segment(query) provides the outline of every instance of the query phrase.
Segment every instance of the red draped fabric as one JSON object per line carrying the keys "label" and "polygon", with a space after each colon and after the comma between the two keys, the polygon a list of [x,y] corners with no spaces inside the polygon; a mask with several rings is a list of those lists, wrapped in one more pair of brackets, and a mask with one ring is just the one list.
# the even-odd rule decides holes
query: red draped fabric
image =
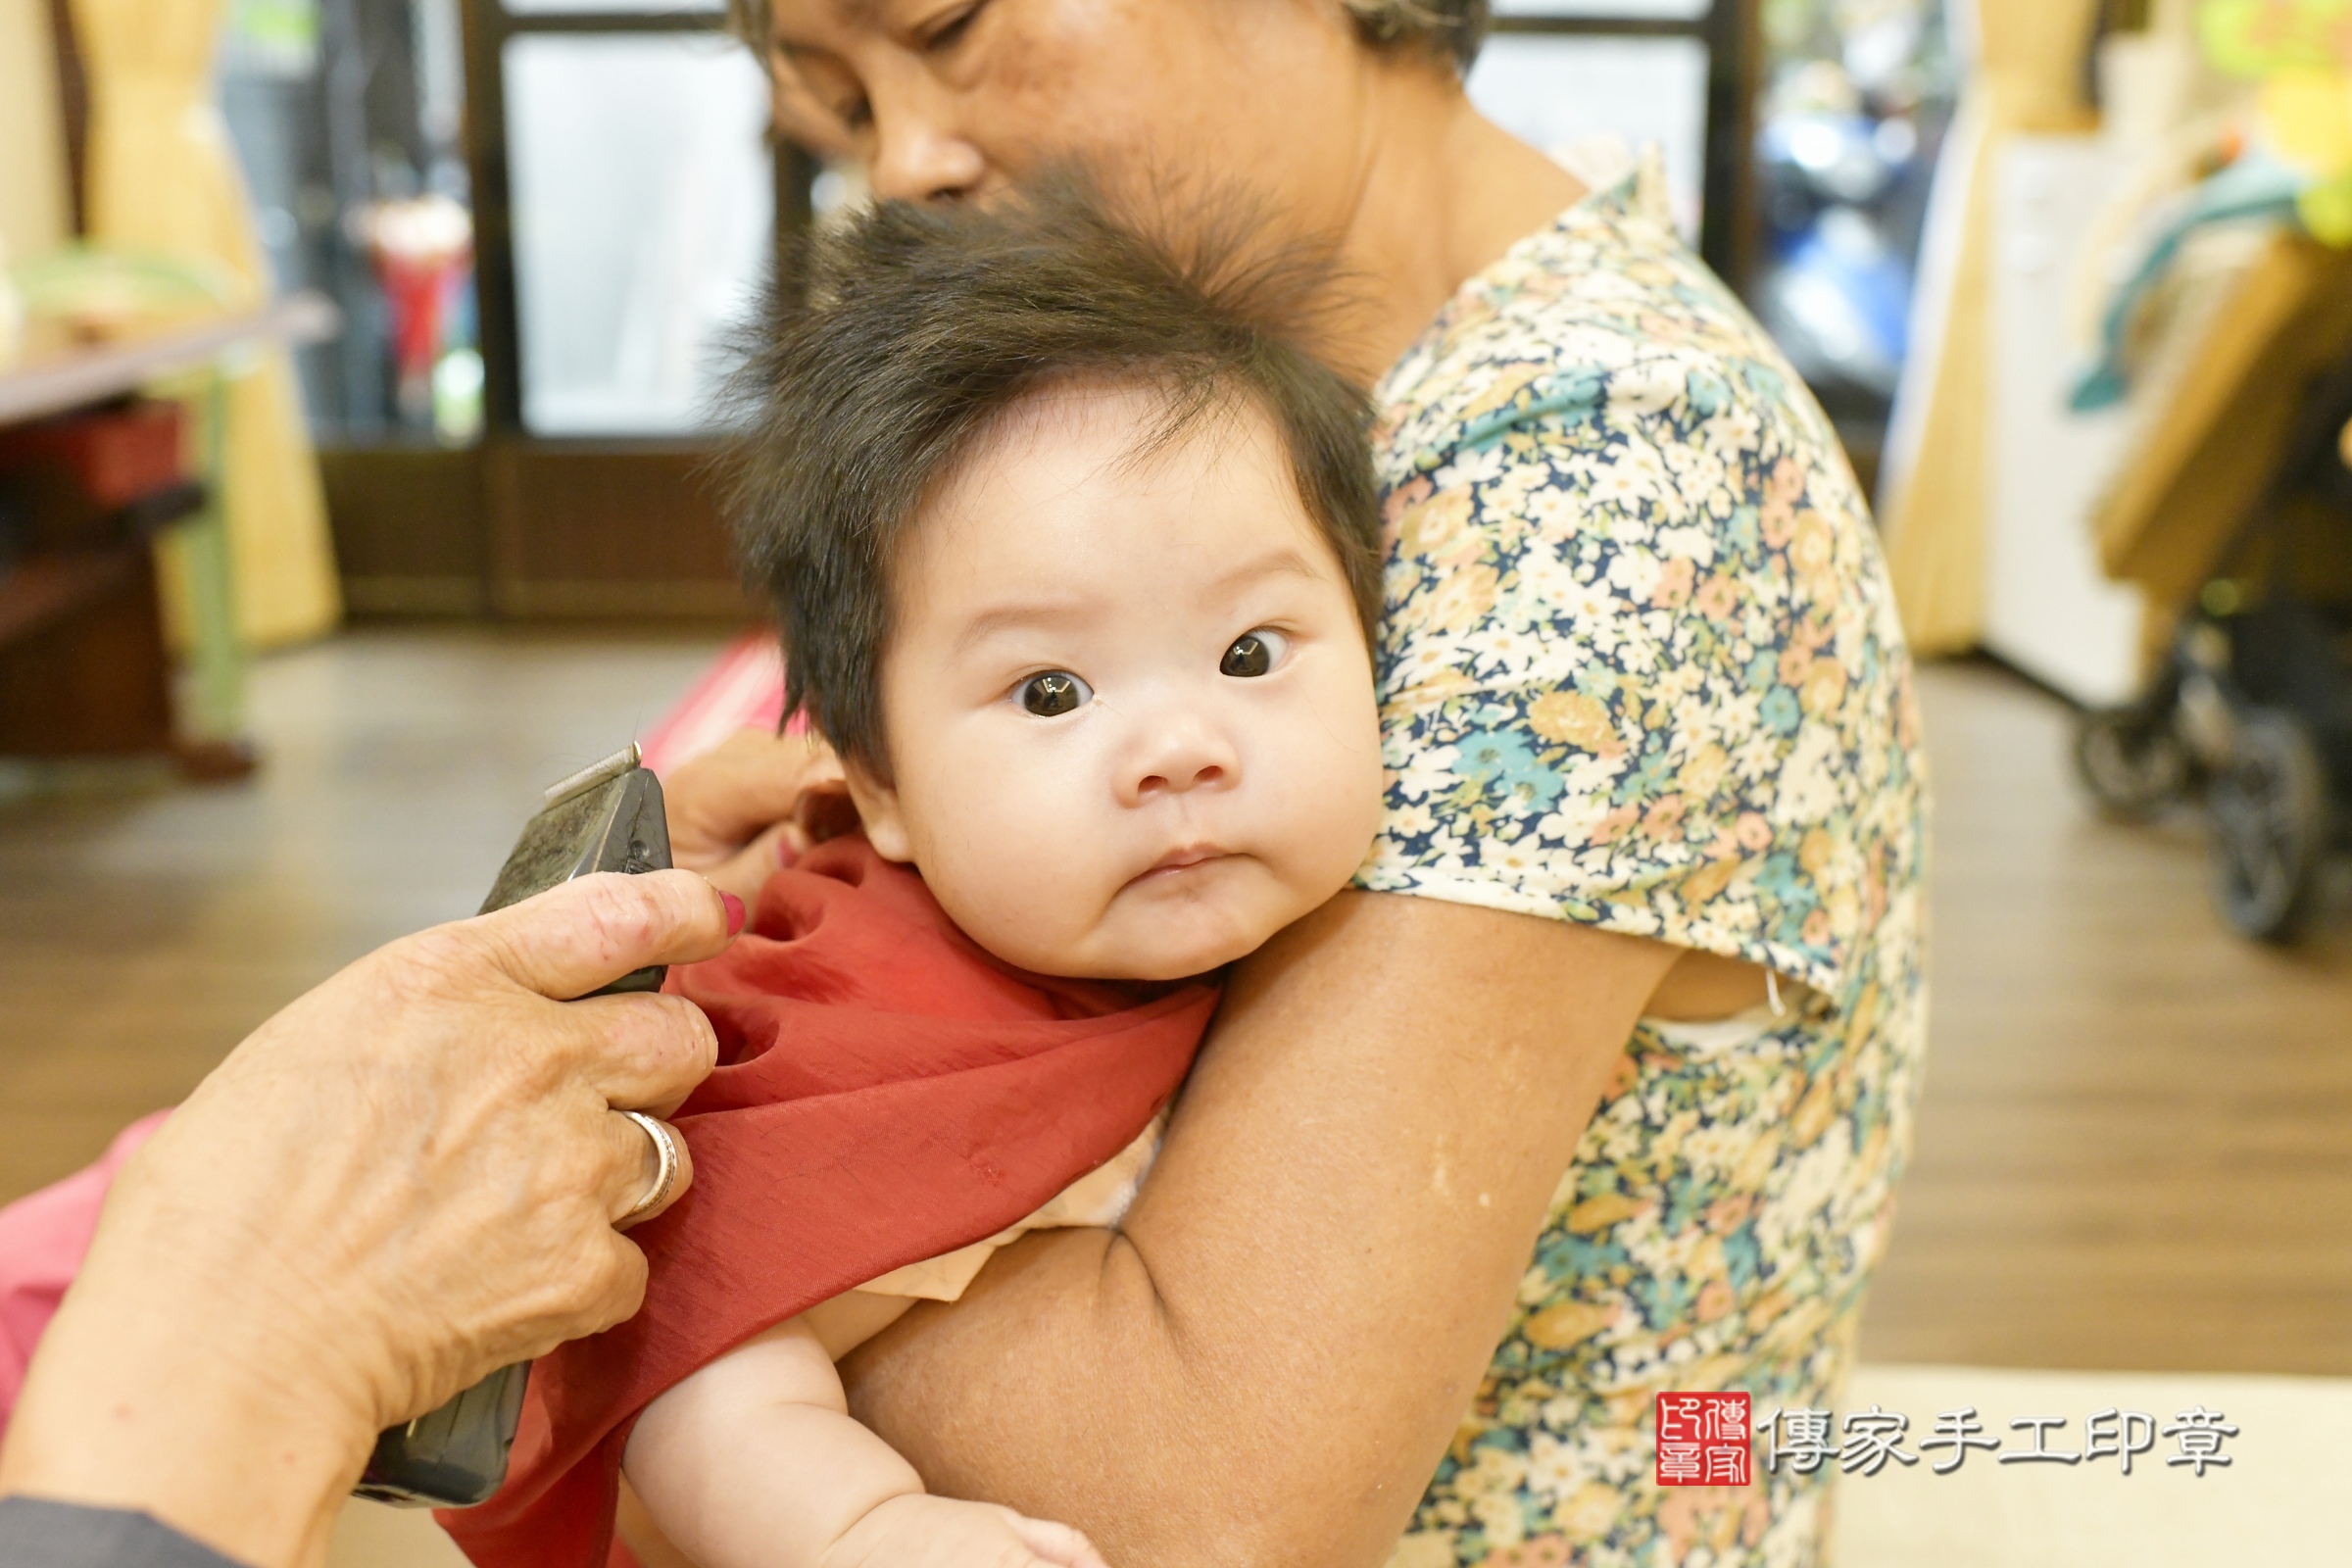
{"label": "red draped fabric", "polygon": [[653,1398],[739,1343],[831,1297],[912,1261],[949,1252],[1004,1229],[1126,1147],[1180,1086],[1217,999],[1211,986],[1141,987],[1036,976],[999,962],[953,926],[919,879],[854,837],[824,844],[766,884],[747,930],[718,960],[673,970],[667,989],[698,1002],[717,1028],[721,1064],[674,1118],[694,1153],[695,1186],[669,1212],[631,1232],[652,1262],[645,1308],[609,1333],[564,1347],[535,1365],[508,1484],[487,1504],[438,1517],[481,1568],[600,1568],[611,1544],[619,1459],[632,1419]]}

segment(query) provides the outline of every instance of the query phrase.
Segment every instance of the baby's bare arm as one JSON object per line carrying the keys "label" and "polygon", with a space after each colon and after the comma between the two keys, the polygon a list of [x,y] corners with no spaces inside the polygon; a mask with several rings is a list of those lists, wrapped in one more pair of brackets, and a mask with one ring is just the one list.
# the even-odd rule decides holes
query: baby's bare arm
{"label": "baby's bare arm", "polygon": [[834,1363],[811,1328],[796,1318],[751,1341],[674,1387],[646,1409],[631,1434],[624,1462],[629,1481],[663,1533],[704,1568],[814,1563],[851,1526],[888,1498],[922,1493],[920,1478],[890,1446],[849,1417]]}
{"label": "baby's bare arm", "polygon": [[928,1496],[916,1472],[886,1444],[847,1414],[845,1395],[826,1345],[806,1318],[795,1318],[749,1342],[668,1391],[646,1409],[631,1434],[623,1463],[628,1481],[662,1533],[702,1568],[1024,1568],[1034,1565],[1103,1568],[1077,1533],[998,1507]]}

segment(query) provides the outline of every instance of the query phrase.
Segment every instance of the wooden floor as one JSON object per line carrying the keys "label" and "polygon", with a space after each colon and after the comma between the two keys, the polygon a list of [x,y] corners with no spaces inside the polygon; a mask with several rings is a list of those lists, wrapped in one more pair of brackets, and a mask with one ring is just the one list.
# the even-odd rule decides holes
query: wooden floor
{"label": "wooden floor", "polygon": [[[2064,771],[2065,713],[2034,690],[1985,666],[1932,669],[1925,685],[1938,802],[1935,877],[1933,1057],[1901,1220],[1864,1327],[1866,1359],[2057,1367],[2352,1373],[2352,898],[2323,939],[2293,956],[2253,949],[2222,933],[2204,905],[2202,843],[2192,822],[2132,831],[2092,820]],[[472,909],[543,785],[611,750],[654,719],[717,644],[711,635],[529,634],[472,628],[368,632],[265,662],[256,675],[255,722],[270,760],[253,784],[198,791],[112,770],[28,788],[20,775],[0,776],[0,1200],[60,1176],[96,1153],[122,1121],[180,1097],[244,1031],[336,965],[399,932]]]}
{"label": "wooden floor", "polygon": [[544,786],[615,749],[660,715],[720,643],[716,635],[535,636],[471,629],[355,633],[323,646],[262,661],[253,683],[253,721],[269,760],[248,785],[189,788],[117,768],[80,770],[64,793],[0,801],[0,1199],[45,1183],[88,1160],[126,1119],[180,1099],[239,1037],[323,975],[387,939],[438,920],[473,912]]}
{"label": "wooden floor", "polygon": [[2335,896],[2328,928],[2302,952],[2277,953],[2226,935],[2206,904],[2204,837],[2193,818],[2155,829],[2113,826],[2091,816],[2066,768],[2066,711],[2013,677],[1984,665],[1932,668],[1925,687],[1936,813],[1931,879],[1931,1054],[1917,1141],[1889,1253],[1864,1318],[1865,1360],[2162,1370],[2352,1373],[2352,910]]}

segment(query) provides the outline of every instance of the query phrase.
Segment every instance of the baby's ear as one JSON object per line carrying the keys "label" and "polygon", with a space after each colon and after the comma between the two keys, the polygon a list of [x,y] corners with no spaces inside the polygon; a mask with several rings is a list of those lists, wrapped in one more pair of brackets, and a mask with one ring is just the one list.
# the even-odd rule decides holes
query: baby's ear
{"label": "baby's ear", "polygon": [[876,853],[891,861],[909,862],[913,858],[898,793],[892,785],[882,782],[862,760],[845,760],[844,769],[850,796],[866,836]]}

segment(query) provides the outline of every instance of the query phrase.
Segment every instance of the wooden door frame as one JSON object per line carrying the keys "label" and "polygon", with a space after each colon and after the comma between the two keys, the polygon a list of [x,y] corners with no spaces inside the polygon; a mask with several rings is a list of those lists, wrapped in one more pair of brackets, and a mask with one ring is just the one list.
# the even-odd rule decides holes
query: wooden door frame
{"label": "wooden door frame", "polygon": [[[463,0],[466,83],[465,139],[472,186],[477,321],[485,371],[483,438],[470,457],[478,475],[487,609],[509,615],[628,614],[743,616],[756,612],[736,580],[706,464],[714,443],[695,438],[561,438],[533,435],[523,426],[516,280],[512,248],[511,188],[503,69],[504,45],[514,36],[714,33],[724,30],[723,12],[508,13],[498,0]],[[1753,244],[1751,153],[1756,69],[1756,0],[1715,0],[1703,16],[1687,20],[1613,16],[1495,17],[1492,33],[1696,38],[1709,50],[1700,254],[1736,291],[1746,283]],[[779,269],[809,222],[813,160],[779,142],[773,158]],[[601,483],[575,482],[593,472]]]}
{"label": "wooden door frame", "polygon": [[[604,35],[724,31],[724,12],[674,12],[509,14],[497,0],[464,0],[466,95],[466,140],[472,185],[476,245],[475,280],[480,338],[485,361],[485,432],[493,436],[521,436],[518,328],[512,248],[511,202],[502,60],[504,43],[512,37],[537,33]],[[1752,258],[1754,99],[1757,80],[1757,0],[1714,0],[1703,15],[1690,19],[1599,15],[1495,17],[1489,35],[1539,34],[1596,37],[1689,37],[1708,50],[1700,255],[1737,291],[1744,286]],[[813,162],[787,143],[776,143],[775,196],[780,262],[795,235],[808,224]]]}
{"label": "wooden door frame", "polygon": [[[530,433],[522,419],[520,344],[511,212],[511,182],[503,66],[506,41],[524,35],[665,35],[723,32],[723,12],[508,13],[498,0],[463,0],[466,83],[465,139],[472,187],[477,322],[484,367],[484,431],[478,451],[488,606],[496,613],[517,616],[615,615],[747,617],[758,610],[739,583],[707,468],[716,443],[699,437],[552,437]],[[778,263],[808,222],[812,162],[779,143],[773,161]]]}
{"label": "wooden door frame", "polygon": [[1753,139],[1757,66],[1757,0],[1714,0],[1703,15],[1690,19],[1598,15],[1551,16],[1494,16],[1488,35],[1546,35],[1602,38],[1691,38],[1703,44],[1708,51],[1699,255],[1735,292],[1744,294],[1753,261],[1754,227]]}

